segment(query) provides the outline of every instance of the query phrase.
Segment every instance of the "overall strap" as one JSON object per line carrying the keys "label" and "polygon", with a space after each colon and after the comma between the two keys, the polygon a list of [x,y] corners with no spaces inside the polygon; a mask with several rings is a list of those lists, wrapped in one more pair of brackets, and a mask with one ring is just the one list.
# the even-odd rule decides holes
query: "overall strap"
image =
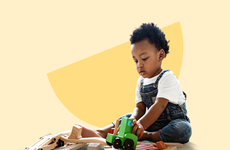
{"label": "overall strap", "polygon": [[[165,70],[162,72],[161,73],[158,77],[154,84],[155,84],[155,87],[158,88],[158,83],[161,78],[165,72],[169,71],[170,70]],[[141,90],[139,91],[142,91],[144,78],[143,78],[141,82],[141,89],[140,87]]]}
{"label": "overall strap", "polygon": [[166,72],[170,70],[164,70],[158,77],[155,83],[155,87],[159,88],[158,87],[158,84],[160,79],[161,79],[165,72],[166,74]]}

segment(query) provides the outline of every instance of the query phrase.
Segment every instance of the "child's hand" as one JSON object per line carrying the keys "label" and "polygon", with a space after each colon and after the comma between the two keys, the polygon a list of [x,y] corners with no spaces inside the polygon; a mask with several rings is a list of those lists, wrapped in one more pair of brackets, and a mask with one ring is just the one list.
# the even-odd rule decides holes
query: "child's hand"
{"label": "child's hand", "polygon": [[132,133],[134,134],[136,131],[136,135],[138,138],[139,140],[143,135],[144,131],[144,127],[142,126],[140,122],[135,119],[133,119],[133,121],[131,125],[133,126]]}

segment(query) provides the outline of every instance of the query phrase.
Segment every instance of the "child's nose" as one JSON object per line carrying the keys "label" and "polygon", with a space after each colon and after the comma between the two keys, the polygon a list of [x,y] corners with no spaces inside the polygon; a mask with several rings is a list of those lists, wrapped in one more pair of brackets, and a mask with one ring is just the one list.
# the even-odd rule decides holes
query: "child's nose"
{"label": "child's nose", "polygon": [[143,67],[143,63],[142,62],[138,62],[137,68],[138,67],[139,68]]}

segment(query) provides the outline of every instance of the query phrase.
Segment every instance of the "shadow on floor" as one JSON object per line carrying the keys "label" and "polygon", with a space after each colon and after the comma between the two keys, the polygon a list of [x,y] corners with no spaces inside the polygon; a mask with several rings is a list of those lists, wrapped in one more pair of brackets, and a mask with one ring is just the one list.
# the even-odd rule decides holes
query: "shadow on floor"
{"label": "shadow on floor", "polygon": [[198,149],[198,145],[195,144],[191,142],[187,142],[189,143],[184,144],[184,147],[179,149],[180,150],[197,150]]}

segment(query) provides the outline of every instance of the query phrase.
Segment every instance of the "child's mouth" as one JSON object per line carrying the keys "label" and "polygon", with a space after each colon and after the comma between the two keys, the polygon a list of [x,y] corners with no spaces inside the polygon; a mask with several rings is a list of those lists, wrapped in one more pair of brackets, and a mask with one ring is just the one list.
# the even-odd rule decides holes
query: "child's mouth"
{"label": "child's mouth", "polygon": [[145,71],[140,71],[140,73],[139,74],[143,76],[145,73]]}

